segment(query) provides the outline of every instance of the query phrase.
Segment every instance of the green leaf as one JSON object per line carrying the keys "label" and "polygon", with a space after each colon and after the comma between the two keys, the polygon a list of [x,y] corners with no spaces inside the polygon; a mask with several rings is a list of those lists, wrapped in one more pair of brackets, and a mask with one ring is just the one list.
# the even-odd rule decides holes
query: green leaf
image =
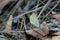
{"label": "green leaf", "polygon": [[30,17],[30,23],[37,27],[39,27],[39,21],[37,16],[34,12]]}

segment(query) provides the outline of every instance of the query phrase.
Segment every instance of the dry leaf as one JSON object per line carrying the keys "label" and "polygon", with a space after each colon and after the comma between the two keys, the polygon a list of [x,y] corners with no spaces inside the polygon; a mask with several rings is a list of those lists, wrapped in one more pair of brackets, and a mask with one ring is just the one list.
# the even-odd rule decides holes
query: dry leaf
{"label": "dry leaf", "polygon": [[60,31],[57,32],[53,34],[58,35],[60,36]]}
{"label": "dry leaf", "polygon": [[53,15],[54,18],[59,19],[60,19],[60,14],[56,13],[57,14]]}
{"label": "dry leaf", "polygon": [[60,36],[54,36],[56,37],[52,37],[52,40],[60,40]]}
{"label": "dry leaf", "polygon": [[6,27],[3,31],[3,32],[10,33],[11,31],[11,25],[12,21],[9,21],[12,19],[12,15],[10,15],[9,20],[8,19]]}
{"label": "dry leaf", "polygon": [[28,31],[27,34],[29,34],[37,38],[41,38],[46,35],[42,30],[38,29],[32,29]]}
{"label": "dry leaf", "polygon": [[2,9],[5,5],[9,3],[10,0],[0,0],[0,9]]}

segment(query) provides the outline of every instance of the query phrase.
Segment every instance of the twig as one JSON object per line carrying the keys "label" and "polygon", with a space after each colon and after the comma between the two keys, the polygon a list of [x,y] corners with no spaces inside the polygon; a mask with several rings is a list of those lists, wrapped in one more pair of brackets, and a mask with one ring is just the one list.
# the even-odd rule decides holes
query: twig
{"label": "twig", "polygon": [[7,14],[9,9],[17,2],[13,2],[10,6],[1,17]]}
{"label": "twig", "polygon": [[7,17],[8,19],[9,15],[12,15],[19,7],[23,1],[24,0],[19,0],[18,2],[10,12]]}
{"label": "twig", "polygon": [[50,13],[52,10],[53,12],[53,10],[60,2],[57,2],[57,3],[47,14],[43,19],[47,17]]}
{"label": "twig", "polygon": [[[11,21],[16,18],[18,18],[26,14],[28,14],[32,12],[37,11],[42,8],[44,7],[40,7],[38,8],[37,8],[33,10],[23,13],[22,13],[19,15],[9,20],[10,21]],[[2,23],[3,24],[7,23],[6,22],[6,21]]]}
{"label": "twig", "polygon": [[46,8],[52,0],[49,0],[43,8],[38,16],[38,19],[42,13]]}

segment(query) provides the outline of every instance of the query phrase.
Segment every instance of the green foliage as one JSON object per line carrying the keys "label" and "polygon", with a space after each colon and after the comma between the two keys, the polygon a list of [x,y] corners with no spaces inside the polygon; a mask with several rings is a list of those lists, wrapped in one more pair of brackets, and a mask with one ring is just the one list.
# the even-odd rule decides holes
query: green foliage
{"label": "green foliage", "polygon": [[37,16],[34,12],[30,17],[30,23],[37,27],[39,27],[39,21]]}

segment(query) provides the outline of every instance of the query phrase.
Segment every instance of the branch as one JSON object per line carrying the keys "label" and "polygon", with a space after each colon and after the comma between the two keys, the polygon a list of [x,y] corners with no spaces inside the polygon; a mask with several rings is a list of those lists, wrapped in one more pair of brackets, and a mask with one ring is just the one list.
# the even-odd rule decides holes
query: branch
{"label": "branch", "polygon": [[38,16],[38,19],[42,13],[50,3],[52,0],[49,0],[43,8]]}
{"label": "branch", "polygon": [[[26,14],[28,14],[32,12],[37,11],[42,8],[44,7],[40,7],[38,8],[37,8],[33,10],[23,13],[22,13],[19,15],[9,20],[10,21],[11,21],[16,18],[18,18]],[[7,23],[6,22],[6,21],[2,23],[3,24]]]}

